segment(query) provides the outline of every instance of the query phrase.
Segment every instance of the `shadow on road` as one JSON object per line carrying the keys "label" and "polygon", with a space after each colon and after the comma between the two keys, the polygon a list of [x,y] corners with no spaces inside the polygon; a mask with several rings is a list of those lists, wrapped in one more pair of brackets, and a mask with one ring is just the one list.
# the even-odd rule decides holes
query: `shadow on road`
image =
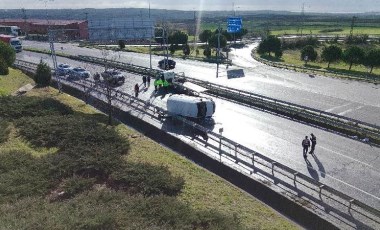
{"label": "shadow on road", "polygon": [[325,178],[325,169],[323,165],[319,160],[315,154],[313,152],[312,156],[314,159],[318,167],[318,169],[320,172],[322,178]]}
{"label": "shadow on road", "polygon": [[310,175],[314,180],[319,181],[319,178],[318,173],[313,167],[310,161],[306,158],[304,158],[307,165],[307,168]]}

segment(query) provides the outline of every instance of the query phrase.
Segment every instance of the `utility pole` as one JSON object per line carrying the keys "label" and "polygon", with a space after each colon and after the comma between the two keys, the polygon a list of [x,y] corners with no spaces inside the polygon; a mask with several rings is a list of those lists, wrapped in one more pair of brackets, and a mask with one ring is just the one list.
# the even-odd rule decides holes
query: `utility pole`
{"label": "utility pole", "polygon": [[28,32],[27,18],[26,13],[26,9],[24,8],[20,9],[22,10],[24,22],[25,28],[25,36],[27,36]]}
{"label": "utility pole", "polygon": [[196,12],[194,9],[194,37],[193,48],[195,52],[196,46],[196,23],[197,25],[196,16]]}
{"label": "utility pole", "polygon": [[[152,51],[151,46],[151,44],[152,36],[149,40],[149,48],[150,62],[150,69],[152,69],[152,54],[151,49]],[[151,23],[151,17],[150,4],[150,0],[149,2],[149,23]],[[153,32],[154,34],[154,31]]]}
{"label": "utility pole", "polygon": [[301,38],[303,35],[303,26],[305,13],[304,9],[305,7],[305,3],[302,4],[301,20]]}
{"label": "utility pole", "polygon": [[216,78],[218,78],[219,70],[219,62],[220,46],[220,35],[221,35],[220,33],[221,29],[220,24],[219,22],[218,33],[218,42],[217,55],[216,53],[217,59],[216,57],[217,65]]}
{"label": "utility pole", "polygon": [[358,17],[354,16],[353,15],[351,23],[350,36],[351,38],[353,35],[353,31],[355,22],[357,18]]}

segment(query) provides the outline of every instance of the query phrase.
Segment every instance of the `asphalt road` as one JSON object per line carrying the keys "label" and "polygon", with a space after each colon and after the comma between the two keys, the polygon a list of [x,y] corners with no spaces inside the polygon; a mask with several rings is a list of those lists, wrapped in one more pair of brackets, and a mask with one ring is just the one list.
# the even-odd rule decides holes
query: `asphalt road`
{"label": "asphalt road", "polygon": [[[274,115],[215,98],[216,104],[216,112],[214,116],[215,126],[211,127],[216,133],[222,126],[224,130],[223,135],[235,141],[305,174],[315,179],[331,186],[370,205],[380,209],[380,149],[376,147],[332,133]],[[227,79],[221,71],[221,78],[215,79],[215,65],[199,62],[178,60],[176,71],[187,69],[186,75],[193,77],[201,75],[220,84],[239,85],[248,88],[257,93],[258,84],[267,85],[267,92],[271,92],[279,95],[283,94],[293,99],[292,94],[281,91],[278,89],[289,89],[295,94],[303,89],[311,98],[313,94],[323,98],[328,98],[327,93],[319,95],[308,87],[309,82],[317,82],[319,86],[317,91],[330,86],[322,86],[325,80],[327,85],[333,83],[342,87],[350,88],[352,84],[365,88],[375,94],[379,91],[373,85],[323,77],[318,77],[311,79],[301,74],[273,69],[253,61],[249,58],[247,49],[242,49],[233,60],[239,60],[240,68],[245,66],[246,77],[235,79]],[[312,132],[317,136],[318,140],[315,157],[309,156],[309,164],[303,160],[301,142],[304,137]],[[100,56],[100,51],[75,47],[63,43],[64,51],[73,54],[82,54]],[[46,55],[28,52],[17,53],[18,58],[38,63],[41,57],[51,63],[51,59]],[[142,82],[140,77],[127,72],[127,82],[120,88],[126,92],[132,94],[134,84]],[[152,101],[155,105],[165,106],[165,97],[152,97],[152,87],[146,91],[142,91],[139,97]],[[85,64],[59,57],[57,62],[64,62],[74,65],[81,65],[89,68],[91,72],[100,71],[102,67]],[[356,95],[338,89],[329,93],[345,97],[352,97],[359,101],[362,100],[360,95]],[[141,65],[147,59],[146,55],[134,54],[133,63]],[[319,101],[318,105],[323,106],[331,105],[335,107],[339,106],[339,100],[330,96],[330,103]],[[120,54],[120,59],[128,62],[129,54]],[[380,105],[368,107],[378,111]],[[153,63],[157,63],[160,57],[153,57]],[[373,119],[378,120],[375,114],[371,114]],[[46,44],[38,44],[38,46],[45,48]],[[374,97],[372,100],[374,104],[378,103]],[[262,69],[261,74],[257,73],[258,69]],[[148,63],[143,65],[149,67],[149,56]],[[256,73],[250,77],[249,73]],[[298,88],[294,86],[305,86]],[[266,91],[263,86],[261,90]]]}

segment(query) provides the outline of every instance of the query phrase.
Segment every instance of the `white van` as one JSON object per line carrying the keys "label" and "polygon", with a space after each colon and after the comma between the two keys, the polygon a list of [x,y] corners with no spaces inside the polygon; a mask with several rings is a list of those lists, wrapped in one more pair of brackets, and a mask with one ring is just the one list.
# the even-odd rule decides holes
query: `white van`
{"label": "white van", "polygon": [[177,115],[185,117],[199,119],[210,118],[215,112],[215,102],[210,98],[206,98],[189,96],[180,94],[182,95],[172,95],[168,97],[167,104],[167,110],[170,115]]}

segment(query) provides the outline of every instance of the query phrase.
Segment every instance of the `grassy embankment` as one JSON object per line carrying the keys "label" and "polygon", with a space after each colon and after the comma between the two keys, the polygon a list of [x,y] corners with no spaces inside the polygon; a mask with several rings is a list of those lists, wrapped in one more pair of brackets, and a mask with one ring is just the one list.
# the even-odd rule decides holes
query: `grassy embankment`
{"label": "grassy embankment", "polygon": [[[0,97],[0,127],[0,223],[4,229],[18,229],[22,228],[35,229],[112,229],[296,229],[297,227],[272,210],[248,195],[186,159],[121,124],[106,126],[107,117],[80,101],[66,94],[60,94],[53,88],[42,88],[33,90],[21,97]],[[19,71],[12,70],[9,76],[0,76],[0,88],[4,94],[9,94],[31,80]]]}

